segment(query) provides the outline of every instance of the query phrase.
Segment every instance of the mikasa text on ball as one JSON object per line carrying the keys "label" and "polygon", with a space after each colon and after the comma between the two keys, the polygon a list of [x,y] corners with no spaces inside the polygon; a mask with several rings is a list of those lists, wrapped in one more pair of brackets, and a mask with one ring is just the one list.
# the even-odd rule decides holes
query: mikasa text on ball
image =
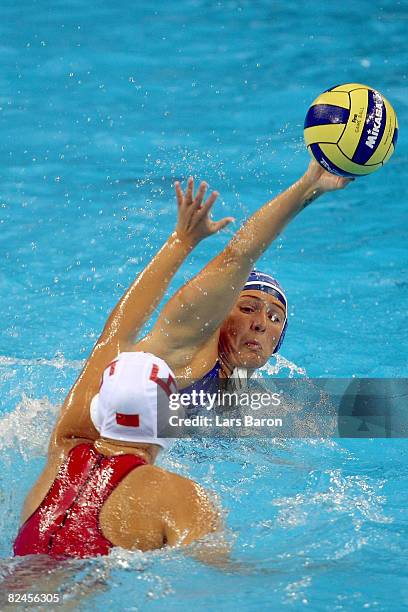
{"label": "mikasa text on ball", "polygon": [[307,113],[304,126],[304,136],[309,152],[325,169],[340,176],[353,177],[369,174],[379,169],[391,156],[395,148],[398,135],[398,124],[395,112],[388,100],[377,91],[365,85],[353,83],[349,83],[331,88],[320,95],[313,103]]}

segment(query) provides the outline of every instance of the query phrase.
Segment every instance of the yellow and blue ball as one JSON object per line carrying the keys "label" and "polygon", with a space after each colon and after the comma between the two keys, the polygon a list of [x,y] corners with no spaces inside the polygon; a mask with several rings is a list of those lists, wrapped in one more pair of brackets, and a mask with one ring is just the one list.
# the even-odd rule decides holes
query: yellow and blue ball
{"label": "yellow and blue ball", "polygon": [[377,170],[388,161],[394,151],[398,135],[398,124],[396,114],[388,100],[377,91],[363,84],[349,83],[331,88],[320,95],[313,103],[307,113],[304,126],[304,136],[309,152],[325,169],[334,174],[346,177],[355,177],[369,174]]}

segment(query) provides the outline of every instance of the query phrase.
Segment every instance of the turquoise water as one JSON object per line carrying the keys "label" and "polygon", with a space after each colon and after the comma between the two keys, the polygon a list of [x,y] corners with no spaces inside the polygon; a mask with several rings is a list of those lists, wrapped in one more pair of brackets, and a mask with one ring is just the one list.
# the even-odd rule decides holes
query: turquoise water
{"label": "turquoise water", "polygon": [[[83,3],[3,2],[1,8],[0,71],[1,175],[0,224],[2,325],[0,332],[0,462],[0,576],[12,569],[11,546],[23,497],[44,463],[47,437],[57,411],[117,299],[174,228],[175,206],[172,183],[193,174],[222,193],[214,215],[234,214],[237,228],[246,215],[299,177],[309,160],[301,137],[307,105],[323,90],[340,82],[362,82],[377,88],[391,101],[399,117],[400,133],[396,154],[382,170],[312,204],[284,233],[259,263],[279,278],[290,299],[289,327],[278,364],[280,374],[303,373],[311,377],[344,376],[400,377],[408,375],[406,346],[408,271],[406,243],[407,85],[407,4],[388,1],[313,5],[305,2],[211,2],[182,0],[174,3]],[[69,576],[54,578],[81,609],[230,609],[401,610],[408,606],[407,572],[403,557],[407,544],[407,448],[404,440],[367,440],[179,442],[162,464],[193,478],[216,492],[226,512],[236,569],[212,569],[175,551],[146,555],[116,551],[109,559],[72,563]],[[233,231],[229,230],[201,245],[174,279],[170,292],[202,267]]]}

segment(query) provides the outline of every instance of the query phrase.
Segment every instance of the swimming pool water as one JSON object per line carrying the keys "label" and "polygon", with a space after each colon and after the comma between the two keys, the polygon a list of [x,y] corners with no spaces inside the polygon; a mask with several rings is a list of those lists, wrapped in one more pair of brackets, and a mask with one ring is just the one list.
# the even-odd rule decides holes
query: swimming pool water
{"label": "swimming pool water", "polygon": [[[172,182],[194,175],[222,193],[213,216],[235,215],[235,229],[246,215],[298,178],[309,162],[301,131],[308,106],[322,90],[341,82],[362,82],[377,88],[391,101],[399,117],[400,133],[396,154],[382,170],[314,203],[292,223],[258,264],[278,276],[289,297],[290,318],[278,374],[289,374],[294,369],[312,377],[407,377],[406,339],[408,280],[406,190],[407,44],[408,9],[404,2],[327,3],[182,0],[178,3],[80,2],[1,3],[0,81],[1,165],[0,227],[2,325],[0,331],[0,464],[0,577],[12,570],[11,546],[24,496],[45,461],[47,437],[56,413],[117,299],[173,229],[175,210]],[[233,539],[234,570],[210,568],[178,552],[157,552],[147,555],[117,551],[107,559],[73,563],[61,587],[81,609],[235,609],[402,610],[408,605],[407,574],[404,554],[407,544],[407,449],[405,440],[336,440],[253,440],[180,442],[162,463],[214,490],[228,514],[226,521]],[[201,244],[175,278],[168,293],[200,269],[231,235],[231,229]]]}

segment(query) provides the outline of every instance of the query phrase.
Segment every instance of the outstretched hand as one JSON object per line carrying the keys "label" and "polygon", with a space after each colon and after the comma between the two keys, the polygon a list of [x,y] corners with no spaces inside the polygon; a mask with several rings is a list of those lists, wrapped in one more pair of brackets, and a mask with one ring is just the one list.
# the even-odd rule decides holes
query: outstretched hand
{"label": "outstretched hand", "polygon": [[178,220],[176,230],[178,238],[189,241],[193,246],[206,237],[216,233],[234,220],[232,217],[227,217],[218,221],[212,221],[210,215],[211,209],[215,202],[218,196],[218,192],[213,191],[204,204],[203,201],[208,185],[202,181],[194,198],[194,180],[191,176],[188,181],[186,191],[183,191],[179,182],[175,182],[175,188],[178,206]]}
{"label": "outstretched hand", "polygon": [[346,178],[335,175],[327,171],[316,161],[312,160],[309,165],[304,177],[313,187],[321,193],[342,189],[346,187],[355,178]]}

